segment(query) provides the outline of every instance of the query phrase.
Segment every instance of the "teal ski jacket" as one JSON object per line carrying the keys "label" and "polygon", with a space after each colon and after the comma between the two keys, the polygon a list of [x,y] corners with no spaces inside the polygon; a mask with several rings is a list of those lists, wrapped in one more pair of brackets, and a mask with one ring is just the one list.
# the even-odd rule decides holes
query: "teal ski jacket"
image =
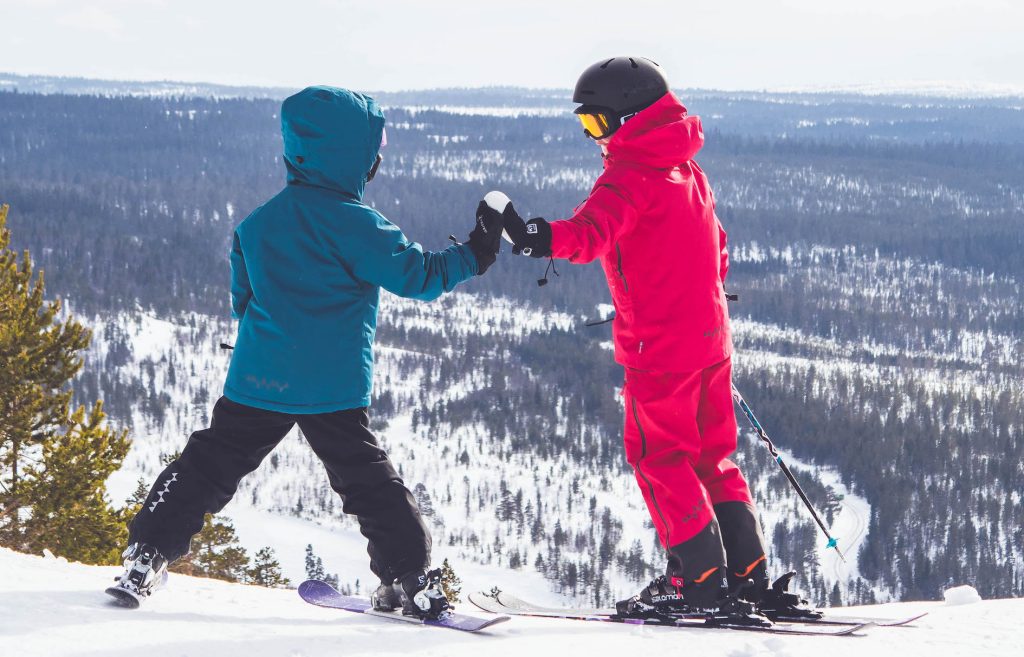
{"label": "teal ski jacket", "polygon": [[235,230],[230,257],[232,316],[241,321],[223,393],[235,403],[291,414],[313,414],[369,406],[371,396],[374,342],[380,287],[402,297],[431,301],[477,273],[477,260],[467,245],[453,245],[440,252],[426,252],[377,211],[362,202],[365,182],[380,149],[385,119],[376,102],[368,96],[338,88],[310,87],[284,100],[281,113],[287,186],[243,220]]}

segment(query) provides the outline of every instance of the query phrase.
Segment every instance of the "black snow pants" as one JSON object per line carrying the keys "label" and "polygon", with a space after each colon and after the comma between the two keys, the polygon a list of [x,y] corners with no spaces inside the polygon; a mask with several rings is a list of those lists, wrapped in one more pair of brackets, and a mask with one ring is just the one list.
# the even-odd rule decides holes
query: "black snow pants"
{"label": "black snow pants", "polygon": [[152,545],[171,562],[187,553],[192,536],[203,528],[205,513],[217,513],[231,500],[242,477],[256,469],[296,423],[327,471],[330,484],[343,500],[343,512],[357,516],[362,534],[367,538],[371,570],[384,581],[392,581],[403,574],[428,567],[431,541],[415,500],[369,429],[367,408],[308,415],[293,415],[254,408],[220,397],[214,408],[210,429],[193,432],[180,456],[158,476],[141,510],[129,524],[129,541]]}

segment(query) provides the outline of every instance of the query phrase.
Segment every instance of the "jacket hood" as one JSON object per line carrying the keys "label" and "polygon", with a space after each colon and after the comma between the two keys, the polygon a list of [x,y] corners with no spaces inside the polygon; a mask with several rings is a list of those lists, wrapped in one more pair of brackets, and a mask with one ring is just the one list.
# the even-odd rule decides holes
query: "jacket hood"
{"label": "jacket hood", "polygon": [[653,104],[639,112],[619,128],[608,141],[607,152],[612,159],[637,163],[657,168],[672,168],[693,159],[705,142],[700,117],[687,115],[687,110],[673,92],[668,92]]}
{"label": "jacket hood", "polygon": [[281,112],[282,132],[284,140],[284,155],[289,184],[298,183],[328,188],[361,199],[367,176],[380,149],[385,119],[376,102],[370,96],[335,87],[316,86],[307,88],[283,101]]}

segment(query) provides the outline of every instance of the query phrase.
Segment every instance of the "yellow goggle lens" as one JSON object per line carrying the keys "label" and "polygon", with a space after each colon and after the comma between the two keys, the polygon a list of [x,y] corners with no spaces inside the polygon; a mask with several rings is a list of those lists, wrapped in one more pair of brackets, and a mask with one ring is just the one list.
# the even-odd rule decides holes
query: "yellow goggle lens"
{"label": "yellow goggle lens", "polygon": [[578,116],[584,129],[591,138],[600,139],[607,135],[609,131],[610,123],[606,115],[602,114],[579,114]]}

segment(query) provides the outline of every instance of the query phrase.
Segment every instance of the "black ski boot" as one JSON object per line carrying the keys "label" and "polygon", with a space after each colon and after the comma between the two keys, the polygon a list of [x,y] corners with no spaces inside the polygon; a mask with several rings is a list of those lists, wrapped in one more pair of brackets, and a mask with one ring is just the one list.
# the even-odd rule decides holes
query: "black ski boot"
{"label": "black ski boot", "polygon": [[394,583],[387,583],[382,581],[376,590],[370,595],[370,599],[373,609],[377,611],[384,611],[388,612],[393,611],[403,606],[401,590],[398,584]]}
{"label": "black ski boot", "polygon": [[740,592],[739,597],[753,603],[757,611],[772,620],[820,620],[823,616],[823,612],[810,607],[808,601],[802,598],[797,594],[788,591],[789,585],[796,573],[791,571],[778,578],[772,585],[768,586],[766,578],[758,582],[754,582]]}
{"label": "black ski boot", "polygon": [[731,595],[720,577],[708,577],[702,583],[695,582],[683,583],[682,579],[660,576],[631,598],[615,603],[618,617],[663,620],[669,621],[678,617],[705,617],[708,623],[716,623],[763,626],[770,626],[772,622],[755,611],[753,604]]}
{"label": "black ski boot", "polygon": [[147,599],[155,589],[163,585],[167,578],[167,560],[154,547],[139,543],[134,543],[126,549],[122,555],[126,571],[116,579],[116,585],[106,588],[106,593],[112,596],[119,605],[130,608],[138,608],[143,600]]}
{"label": "black ski boot", "polygon": [[414,571],[403,576],[398,579],[398,584],[401,588],[402,598],[403,614],[424,619],[438,619],[450,611],[451,605],[442,591],[440,583],[441,569],[435,569],[427,572],[419,571]]}

